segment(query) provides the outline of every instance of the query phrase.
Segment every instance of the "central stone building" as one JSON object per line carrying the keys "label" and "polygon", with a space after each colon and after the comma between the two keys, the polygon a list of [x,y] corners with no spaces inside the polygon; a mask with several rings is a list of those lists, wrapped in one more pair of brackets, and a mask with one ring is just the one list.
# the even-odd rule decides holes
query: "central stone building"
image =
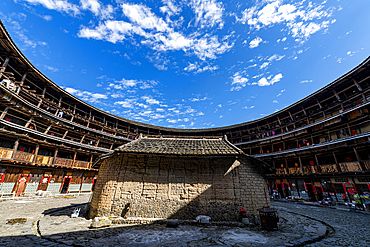
{"label": "central stone building", "polygon": [[102,156],[95,162],[94,167],[100,167],[98,178],[90,206],[90,217],[105,216],[114,216],[153,218],[169,218],[187,220],[195,219],[197,215],[208,215],[215,221],[237,220],[240,209],[245,208],[249,214],[257,214],[257,209],[269,204],[267,183],[263,174],[275,172],[267,164],[245,154],[225,139],[155,138],[140,138],[132,142],[122,146],[110,153]]}

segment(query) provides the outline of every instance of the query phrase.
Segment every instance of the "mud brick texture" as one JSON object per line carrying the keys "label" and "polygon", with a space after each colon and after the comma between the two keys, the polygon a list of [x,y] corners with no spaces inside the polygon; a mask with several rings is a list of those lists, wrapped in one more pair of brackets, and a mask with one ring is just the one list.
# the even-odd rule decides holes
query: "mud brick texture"
{"label": "mud brick texture", "polygon": [[152,152],[137,152],[138,148],[131,153],[117,150],[107,157],[99,161],[100,168],[90,207],[89,217],[93,218],[99,216],[115,216],[190,220],[199,215],[208,215],[215,221],[234,221],[238,220],[240,209],[244,208],[248,214],[257,214],[257,209],[269,204],[269,198],[264,195],[268,192],[267,184],[263,171],[253,159],[246,155],[235,152],[227,155],[220,153],[216,155],[177,155]]}

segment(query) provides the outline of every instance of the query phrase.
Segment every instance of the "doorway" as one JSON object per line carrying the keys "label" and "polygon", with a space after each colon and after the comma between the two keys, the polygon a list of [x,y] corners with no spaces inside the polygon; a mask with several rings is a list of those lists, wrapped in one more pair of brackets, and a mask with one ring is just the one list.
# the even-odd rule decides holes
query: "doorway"
{"label": "doorway", "polygon": [[61,193],[67,193],[69,187],[70,181],[71,183],[71,178],[69,177],[65,177],[63,183],[61,191]]}

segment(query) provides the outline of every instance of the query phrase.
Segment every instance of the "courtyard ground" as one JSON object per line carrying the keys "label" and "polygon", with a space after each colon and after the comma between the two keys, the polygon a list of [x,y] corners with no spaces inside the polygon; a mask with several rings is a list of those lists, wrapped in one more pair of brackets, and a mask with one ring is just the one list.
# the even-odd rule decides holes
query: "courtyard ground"
{"label": "courtyard ground", "polygon": [[[300,245],[313,246],[369,246],[370,240],[370,215],[356,212],[350,212],[345,208],[330,209],[330,208],[315,207],[293,203],[273,202],[273,207],[277,210],[280,217],[279,230],[267,232],[255,227],[239,227],[227,225],[219,225],[213,224],[201,226],[193,225],[181,225],[176,228],[169,228],[164,224],[134,225],[117,224],[107,228],[89,229],[91,221],[82,217],[72,218],[70,216],[74,207],[82,208],[81,214],[90,198],[89,194],[74,197],[42,198],[27,198],[16,200],[6,200],[0,201],[0,246],[296,246]],[[26,223],[9,224],[7,220],[15,218],[27,218]]]}

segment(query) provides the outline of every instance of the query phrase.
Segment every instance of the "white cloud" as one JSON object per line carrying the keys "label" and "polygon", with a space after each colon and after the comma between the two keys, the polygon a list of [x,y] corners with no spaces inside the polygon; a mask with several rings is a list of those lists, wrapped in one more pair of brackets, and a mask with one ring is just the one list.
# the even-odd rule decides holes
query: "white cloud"
{"label": "white cloud", "polygon": [[68,2],[70,1],[64,0],[21,0],[19,1],[24,1],[29,3],[33,5],[37,5],[38,4],[42,5],[46,8],[51,10],[55,10],[60,12],[64,12],[69,14],[76,15],[80,14],[80,10],[78,5]]}
{"label": "white cloud", "polygon": [[151,97],[147,96],[143,96],[140,98],[146,101],[146,103],[147,103],[151,105],[156,104],[158,104],[159,106],[160,103],[161,102]]}
{"label": "white cloud", "polygon": [[280,93],[275,97],[278,97],[282,95],[282,93],[286,91],[286,89],[281,90]]}
{"label": "white cloud", "polygon": [[98,102],[103,99],[108,99],[108,96],[104,94],[98,93],[94,93],[86,91],[83,91],[69,87],[64,88],[68,93],[72,94],[77,97],[78,97],[83,100],[86,101],[93,103]]}
{"label": "white cloud", "polygon": [[274,100],[273,103],[278,103],[278,101],[276,100]]}
{"label": "white cloud", "polygon": [[309,83],[313,81],[311,80],[303,80],[299,82],[303,84],[304,83]]}
{"label": "white cloud", "polygon": [[[182,30],[178,32],[174,29],[172,20],[164,20],[153,13],[149,7],[143,5],[122,3],[120,6],[124,15],[128,18],[128,22],[120,20],[108,20],[101,22],[96,26],[91,28],[83,26],[78,33],[78,37],[99,40],[104,40],[113,43],[122,42],[130,38],[131,42],[137,45],[137,41],[148,46],[155,51],[163,52],[170,51],[176,51],[181,50],[187,54],[192,53],[202,60],[211,59],[215,59],[217,55],[225,53],[233,47],[234,43],[228,41],[232,35],[226,35],[219,40],[217,35],[212,36],[206,32],[203,36],[198,32],[192,33],[187,36],[183,34]],[[215,15],[212,15],[211,19],[214,20]]]}
{"label": "white cloud", "polygon": [[261,42],[263,41],[262,38],[258,37],[256,37],[256,38],[251,41],[250,40],[249,47],[250,48],[252,49],[258,47]]}
{"label": "white cloud", "polygon": [[222,28],[224,24],[222,18],[224,10],[222,3],[218,2],[214,0],[190,0],[190,4],[196,16],[195,18],[195,22],[196,26],[199,23],[202,28],[207,27],[212,27],[218,24],[220,28]]}
{"label": "white cloud", "polygon": [[184,70],[189,72],[194,71],[195,74],[201,73],[206,71],[210,71],[212,72],[220,68],[217,65],[213,66],[207,65],[201,68],[197,61],[194,63],[188,63],[188,66],[184,68]]}
{"label": "white cloud", "polygon": [[181,9],[180,7],[175,5],[175,3],[170,0],[162,0],[162,3],[165,5],[159,8],[162,13],[167,13],[169,16],[176,15],[181,11]]}
{"label": "white cloud", "polygon": [[111,18],[114,11],[112,5],[103,6],[98,0],[80,0],[81,2],[81,8],[84,10],[89,10],[96,16],[98,16],[102,18],[102,19]]}
{"label": "white cloud", "polygon": [[126,99],[122,101],[118,101],[113,104],[116,105],[120,105],[122,107],[127,108],[131,108],[135,105],[133,104],[137,101],[134,99]]}
{"label": "white cloud", "polygon": [[50,67],[52,66],[45,65],[45,68],[53,72],[57,72],[58,70],[58,68]]}
{"label": "white cloud", "polygon": [[233,85],[233,88],[232,86],[231,91],[238,91],[240,90],[248,84],[246,83],[250,80],[248,78],[244,77],[239,73],[241,72],[237,72],[231,77],[232,81],[231,85]]}
{"label": "white cloud", "polygon": [[147,81],[142,80],[130,79],[126,79],[124,78],[118,81],[119,80],[115,80],[105,77],[106,76],[102,76],[97,78],[99,79],[108,81],[113,80],[113,82],[108,84],[108,90],[111,89],[121,90],[131,88],[135,88],[137,87],[141,89],[148,89],[152,88],[159,83],[153,80],[145,80]]}
{"label": "white cloud", "polygon": [[269,62],[264,62],[260,67],[260,69],[262,69],[266,68],[269,64]]}
{"label": "white cloud", "polygon": [[272,56],[268,58],[268,61],[272,62],[273,61],[278,61],[285,57],[285,55],[281,55],[276,54],[272,55]]}
{"label": "white cloud", "polygon": [[264,77],[262,78],[257,82],[252,83],[252,85],[265,86],[269,86],[274,84],[275,83],[280,81],[283,76],[281,73],[278,74],[273,77],[272,76],[271,74],[270,76],[266,78]]}
{"label": "white cloud", "polygon": [[[244,24],[248,24],[253,29],[267,28],[277,24],[281,24],[286,25],[290,33],[297,41],[301,42],[307,39],[311,35],[319,31],[327,28],[331,24],[335,22],[334,19],[330,21],[322,19],[327,18],[329,19],[332,15],[333,8],[324,9],[325,5],[327,1],[323,1],[322,3],[316,4],[306,1],[300,1],[296,3],[288,4],[281,0],[270,0],[268,1],[262,1],[250,8],[245,9],[242,13],[242,17],[240,18],[236,17],[236,20]],[[281,41],[285,41],[287,37],[284,37]],[[280,42],[280,40],[276,41]]]}

